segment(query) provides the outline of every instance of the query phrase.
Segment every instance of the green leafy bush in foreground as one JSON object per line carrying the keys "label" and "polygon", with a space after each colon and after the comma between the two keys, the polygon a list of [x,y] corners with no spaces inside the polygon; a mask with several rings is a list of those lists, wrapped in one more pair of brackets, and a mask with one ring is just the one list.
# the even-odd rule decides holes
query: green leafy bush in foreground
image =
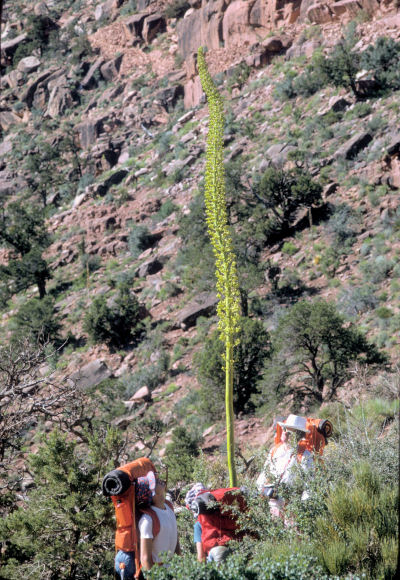
{"label": "green leafy bush in foreground", "polygon": [[275,560],[264,558],[250,563],[244,555],[235,554],[221,565],[215,563],[204,565],[194,560],[193,556],[181,558],[175,557],[169,563],[169,567],[155,567],[151,572],[146,574],[146,578],[153,580],[200,580],[283,580],[287,579],[294,580],[302,580],[306,578],[324,578],[323,570],[317,563],[315,558],[294,554],[287,559],[279,559]]}
{"label": "green leafy bush in foreground", "polygon": [[103,342],[113,346],[122,346],[131,340],[140,336],[143,332],[143,328],[140,304],[135,296],[130,291],[128,283],[121,283],[117,296],[111,303],[106,300],[105,296],[101,296],[95,299],[86,314],[84,320],[84,328],[94,342]]}

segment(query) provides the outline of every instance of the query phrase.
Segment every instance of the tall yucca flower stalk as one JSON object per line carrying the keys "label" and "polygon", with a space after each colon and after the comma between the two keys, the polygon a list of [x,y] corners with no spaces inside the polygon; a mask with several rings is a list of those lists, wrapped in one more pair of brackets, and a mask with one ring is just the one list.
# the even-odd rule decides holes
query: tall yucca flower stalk
{"label": "tall yucca flower stalk", "polygon": [[227,455],[230,486],[236,486],[237,481],[234,457],[234,429],[233,396],[234,348],[237,343],[237,337],[240,314],[240,298],[236,264],[231,235],[228,224],[225,191],[225,176],[223,160],[223,142],[224,116],[222,99],[210,76],[201,46],[198,50],[198,68],[202,87],[207,97],[209,108],[209,131],[207,139],[205,178],[205,201],[208,230],[215,258],[217,295],[219,300],[217,310],[219,320],[218,325],[221,340],[225,343],[224,363],[226,380],[225,385],[226,421],[227,433]]}

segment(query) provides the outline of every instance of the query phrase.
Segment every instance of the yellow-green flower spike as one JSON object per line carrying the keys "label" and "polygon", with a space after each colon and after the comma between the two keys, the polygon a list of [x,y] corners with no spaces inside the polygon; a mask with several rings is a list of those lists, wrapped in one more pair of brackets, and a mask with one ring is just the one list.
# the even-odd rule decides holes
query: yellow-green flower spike
{"label": "yellow-green flower spike", "polygon": [[233,390],[233,350],[237,342],[237,334],[239,329],[240,309],[240,297],[236,263],[231,235],[228,224],[225,191],[225,178],[223,158],[223,146],[224,116],[222,99],[209,73],[201,46],[198,50],[198,68],[202,87],[207,97],[209,109],[209,131],[207,139],[205,178],[205,201],[208,230],[215,258],[217,295],[219,300],[217,308],[219,330],[221,339],[225,344],[225,354],[224,358],[226,381],[226,398],[227,447],[229,478],[231,487],[236,486],[236,474],[234,460]]}

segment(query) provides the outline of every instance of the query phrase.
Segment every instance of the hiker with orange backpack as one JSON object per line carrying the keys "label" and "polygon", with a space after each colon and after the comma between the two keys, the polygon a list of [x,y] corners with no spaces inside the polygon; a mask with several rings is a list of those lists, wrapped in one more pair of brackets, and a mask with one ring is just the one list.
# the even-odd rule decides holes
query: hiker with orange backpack
{"label": "hiker with orange backpack", "polygon": [[[165,523],[162,526],[157,512],[151,505],[159,505],[159,511],[164,512],[165,500],[163,505],[160,498],[165,498],[165,483],[157,479],[155,465],[147,458],[139,458],[108,473],[103,479],[102,486],[103,494],[111,499],[114,504],[117,528],[115,535],[115,572],[121,580],[143,579],[141,568],[140,547],[141,541],[138,527],[138,523],[144,514],[148,514],[151,520],[151,530],[152,538],[148,538],[153,544],[148,543],[144,550],[151,547],[151,555],[147,554],[147,565],[151,565],[151,562],[158,559],[158,554],[156,542],[158,535],[162,538],[167,533]],[[173,519],[172,527],[176,526],[175,516],[173,512],[172,504],[169,504],[168,518]],[[179,553],[179,546],[176,533],[175,551]],[[156,500],[152,499],[157,496]]]}
{"label": "hiker with orange backpack", "polygon": [[[322,421],[290,414],[285,421],[277,421],[275,443],[268,456],[261,473],[257,480],[256,484],[260,492],[269,499],[271,515],[283,518],[284,499],[278,496],[275,490],[276,485],[284,484],[291,487],[294,483],[299,467],[305,471],[311,471],[314,466],[314,455],[322,455],[327,439],[332,433],[332,424],[328,421]],[[305,489],[302,494],[302,499],[305,500],[310,496]],[[268,481],[268,476],[275,480],[273,484]]]}
{"label": "hiker with orange backpack", "polygon": [[139,520],[138,527],[140,534],[140,558],[141,564],[144,570],[150,570],[154,564],[162,564],[161,554],[166,553],[171,555],[180,553],[176,519],[172,504],[166,498],[166,482],[151,474],[146,477],[139,478],[137,484],[136,489],[137,505],[142,514]]}

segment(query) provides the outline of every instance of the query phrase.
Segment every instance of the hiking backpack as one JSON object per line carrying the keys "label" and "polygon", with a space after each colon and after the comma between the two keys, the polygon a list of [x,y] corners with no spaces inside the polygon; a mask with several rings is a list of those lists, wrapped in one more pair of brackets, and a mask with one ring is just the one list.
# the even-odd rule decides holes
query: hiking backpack
{"label": "hiking backpack", "polygon": [[[140,573],[140,565],[139,546],[137,524],[137,512],[135,504],[135,480],[140,477],[145,476],[150,471],[156,472],[154,465],[149,458],[140,458],[110,472],[104,477],[102,486],[104,495],[111,497],[115,510],[116,522],[115,545],[116,553],[119,549],[125,552],[134,552],[135,556],[135,576],[138,577]],[[152,510],[148,510],[152,518],[153,524],[153,535],[156,536],[159,531],[160,526],[157,515]],[[141,509],[141,514],[145,511]]]}
{"label": "hiking backpack", "polygon": [[246,501],[239,488],[220,488],[209,492],[201,493],[195,498],[194,502],[197,506],[198,520],[201,525],[202,531],[202,544],[204,552],[208,554],[211,549],[216,546],[222,546],[234,539],[241,539],[244,534],[238,530],[237,514],[234,509],[229,509],[229,506],[235,506],[241,512],[245,511],[247,507]]}
{"label": "hiking backpack", "polygon": [[[308,417],[306,420],[306,426],[307,432],[302,440],[300,440],[297,447],[297,455],[298,461],[301,461],[304,451],[307,450],[311,453],[322,456],[325,447],[328,443],[328,438],[332,435],[333,431],[332,423],[328,420],[315,419]],[[277,423],[274,441],[274,446],[271,452],[272,457],[281,444],[282,446],[281,437],[283,430],[282,426]]]}

